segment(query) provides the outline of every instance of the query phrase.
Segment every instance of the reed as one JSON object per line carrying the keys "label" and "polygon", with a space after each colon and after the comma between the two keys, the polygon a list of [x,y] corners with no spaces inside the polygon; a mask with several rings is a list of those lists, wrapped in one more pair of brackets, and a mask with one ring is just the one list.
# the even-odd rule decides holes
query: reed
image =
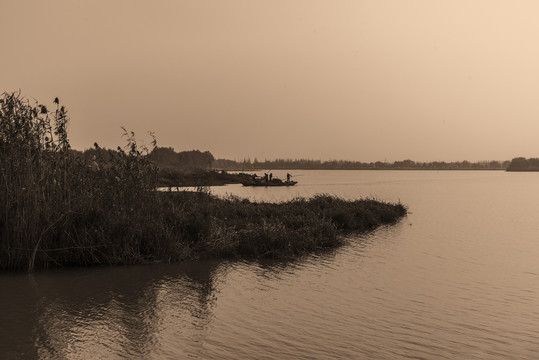
{"label": "reed", "polygon": [[0,270],[32,270],[52,267],[147,263],[161,261],[177,261],[217,257],[263,257],[286,258],[342,244],[341,232],[370,230],[382,224],[395,222],[407,212],[402,204],[392,204],[369,200],[346,201],[335,197],[322,195],[309,199],[298,199],[280,204],[258,203],[236,198],[219,199],[203,191],[193,193],[155,192],[159,180],[157,167],[148,159],[147,150],[138,147],[133,133],[125,132],[126,145],[116,150],[103,150],[95,143],[95,155],[88,159],[71,152],[67,135],[68,113],[56,98],[52,110],[43,105],[29,102],[18,93],[5,94],[0,97]]}
{"label": "reed", "polygon": [[85,222],[103,217],[123,216],[151,196],[149,191],[155,188],[157,170],[137,147],[133,134],[127,134],[126,150],[109,151],[110,157],[108,161],[95,157],[87,162],[71,152],[67,134],[68,112],[58,99],[54,100],[54,110],[50,110],[44,105],[33,103],[22,97],[20,93],[4,93],[0,98],[0,236],[1,242],[0,267],[4,269],[20,269],[26,267],[30,272],[37,264],[44,266],[80,261],[79,258],[93,258],[92,252],[105,245],[89,233],[97,230],[84,226]]}

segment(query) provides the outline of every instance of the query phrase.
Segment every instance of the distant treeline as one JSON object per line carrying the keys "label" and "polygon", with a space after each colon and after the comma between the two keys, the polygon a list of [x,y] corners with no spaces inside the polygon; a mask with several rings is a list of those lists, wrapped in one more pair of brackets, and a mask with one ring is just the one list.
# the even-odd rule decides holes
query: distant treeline
{"label": "distant treeline", "polygon": [[513,159],[510,163],[507,168],[507,171],[539,171],[539,158],[531,158],[527,159],[523,157],[518,157]]}
{"label": "distant treeline", "polygon": [[[281,159],[260,161],[247,159],[239,161],[224,159],[217,159],[208,151],[193,150],[176,152],[172,147],[156,147],[148,153],[147,158],[157,166],[163,178],[170,177],[172,172],[175,178],[183,174],[200,173],[200,171],[217,170],[246,170],[281,169],[285,170],[292,169],[315,170],[498,170],[519,171],[539,171],[539,159],[535,158],[526,159],[522,157],[516,158],[511,161],[486,161],[472,162],[468,161],[452,162],[437,161],[433,162],[416,162],[408,159],[394,162],[367,162],[336,160],[327,161],[303,159]],[[94,156],[98,158],[108,159],[115,150],[106,150],[96,147],[83,151],[69,150],[90,161]]]}
{"label": "distant treeline", "polygon": [[192,169],[202,169],[207,170],[211,168],[214,161],[214,156],[208,151],[202,152],[198,150],[175,152],[173,148],[157,147],[151,151],[148,158],[153,161],[159,168],[173,168],[185,170]]}
{"label": "distant treeline", "polygon": [[[416,162],[408,159],[394,162],[368,162],[336,160],[327,161],[303,159],[281,159],[260,161],[247,159],[239,161],[224,159],[217,159],[208,151],[193,150],[176,152],[172,147],[156,147],[147,152],[146,158],[155,164],[159,169],[162,178],[175,178],[191,174],[198,174],[202,171],[215,170],[246,170],[281,169],[285,170],[292,169],[315,170],[496,170],[519,171],[539,171],[539,158],[527,158],[521,157],[515,158],[511,161],[487,161],[471,162],[467,161],[453,162],[436,161],[432,162]],[[87,161],[97,158],[108,161],[113,157],[115,153],[123,151],[122,149],[115,150],[103,149],[96,144],[93,148],[82,151],[69,149],[69,151],[83,158]]]}
{"label": "distant treeline", "polygon": [[[154,163],[160,169],[173,169],[186,171],[201,170],[207,170],[211,169],[214,158],[212,154],[208,151],[202,152],[198,150],[194,150],[177,152],[172,148],[168,147],[156,147],[147,153],[146,158]],[[74,154],[84,158],[86,160],[91,160],[95,157],[108,161],[117,153],[123,151],[122,149],[114,150],[100,148],[96,143],[94,147],[83,151],[75,150],[69,150]]]}
{"label": "distant treeline", "polygon": [[340,170],[505,170],[509,165],[510,161],[489,161],[471,162],[467,161],[455,162],[417,162],[410,160],[396,161],[392,163],[378,161],[367,163],[355,161],[331,160],[333,161],[309,160],[304,159],[298,160],[288,159],[266,160],[262,162],[256,159],[252,161],[248,159],[239,162],[237,161],[222,159],[218,159],[213,162],[213,167],[217,169],[230,170],[248,170],[271,169],[287,169]]}

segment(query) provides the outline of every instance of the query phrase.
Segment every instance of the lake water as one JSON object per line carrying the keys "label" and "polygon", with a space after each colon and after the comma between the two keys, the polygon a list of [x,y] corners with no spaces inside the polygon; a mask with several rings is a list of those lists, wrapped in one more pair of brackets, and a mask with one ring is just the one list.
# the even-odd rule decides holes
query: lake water
{"label": "lake water", "polygon": [[[352,198],[374,196],[382,200],[399,201],[409,206],[410,214],[396,225],[381,228],[373,233],[349,237],[347,245],[330,252],[307,256],[292,262],[272,262],[214,261],[143,266],[60,270],[29,274],[0,274],[0,358],[103,359],[350,359],[536,359],[539,354],[539,173],[514,173],[485,171],[294,171],[299,184],[289,188],[248,188],[235,185],[211,189],[218,195],[229,193],[258,200],[277,201],[323,193]],[[273,172],[280,177],[287,172]]]}

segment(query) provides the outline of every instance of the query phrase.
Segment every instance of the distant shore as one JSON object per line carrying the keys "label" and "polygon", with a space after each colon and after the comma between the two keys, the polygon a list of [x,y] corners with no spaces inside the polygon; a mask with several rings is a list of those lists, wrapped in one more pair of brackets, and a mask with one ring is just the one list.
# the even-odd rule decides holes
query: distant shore
{"label": "distant shore", "polygon": [[339,170],[348,171],[385,171],[389,170],[400,171],[505,171],[505,168],[464,168],[466,169],[458,168],[340,168],[336,169],[330,168],[302,168],[298,169],[292,168],[280,168],[251,168],[247,169],[243,168],[233,169],[224,169],[216,168],[211,171],[223,171],[230,172],[228,171],[241,172],[249,172],[249,173],[272,170],[286,171],[295,170],[308,170],[341,171]]}
{"label": "distant shore", "polygon": [[233,171],[243,171],[266,170],[270,169],[275,170],[505,170],[509,165],[511,161],[487,161],[471,162],[467,161],[449,162],[442,161],[424,162],[418,162],[411,160],[407,160],[391,162],[380,161],[372,162],[349,161],[341,160],[323,161],[319,160],[283,159],[259,161],[255,160],[250,160],[238,161],[223,159],[217,159],[212,162],[212,168]]}
{"label": "distant shore", "polygon": [[[268,169],[236,169],[226,170],[222,169],[204,170],[199,170],[192,172],[184,172],[172,169],[160,169],[159,174],[158,187],[188,187],[221,186],[232,184],[237,184],[250,181],[253,175],[262,171],[268,172]],[[325,169],[325,171],[339,170],[348,171],[358,170],[369,171],[461,171],[505,171],[505,169]],[[275,168],[271,171],[291,171],[296,169],[283,169]],[[298,169],[300,170],[320,170],[318,169]]]}
{"label": "distant shore", "polygon": [[539,172],[539,169],[508,169],[505,171],[510,172]]}

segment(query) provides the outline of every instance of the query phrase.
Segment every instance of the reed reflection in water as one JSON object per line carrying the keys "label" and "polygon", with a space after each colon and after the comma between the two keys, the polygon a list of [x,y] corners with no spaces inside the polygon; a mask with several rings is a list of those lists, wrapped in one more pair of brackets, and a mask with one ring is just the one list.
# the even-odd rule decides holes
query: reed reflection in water
{"label": "reed reflection in water", "polygon": [[[0,282],[2,289],[10,289],[0,296],[0,313],[3,325],[0,331],[0,358],[52,358],[56,359],[71,358],[146,358],[159,355],[160,344],[173,332],[173,340],[185,342],[185,354],[190,352],[189,344],[195,347],[201,330],[205,328],[210,318],[213,299],[213,283],[214,273],[219,271],[219,262],[204,262],[199,263],[92,269],[74,269],[26,275],[1,275]],[[187,328],[196,328],[195,332],[183,332]]]}
{"label": "reed reflection in water", "polygon": [[[172,264],[158,264],[146,266],[57,270],[32,274],[4,274],[0,276],[0,285],[5,290],[0,296],[0,317],[4,325],[0,330],[0,358],[54,359],[171,358],[197,357],[204,354],[237,353],[241,339],[252,337],[245,345],[246,357],[249,353],[249,342],[255,346],[269,346],[274,340],[272,336],[266,336],[267,343],[258,344],[261,333],[243,332],[242,320],[238,313],[225,314],[226,329],[220,329],[217,342],[209,333],[219,293],[225,292],[223,307],[227,306],[227,298],[232,298],[232,306],[237,309],[238,301],[249,307],[247,296],[250,291],[269,292],[266,284],[292,277],[306,259],[293,262],[278,262],[270,260],[255,262],[208,261]],[[306,260],[330,264],[334,252],[314,255]],[[234,272],[234,283],[246,284],[246,288],[226,287],[229,272]],[[273,310],[269,307],[260,311],[261,321]],[[232,347],[226,350],[228,338]],[[250,317],[258,310],[250,309]],[[237,292],[230,297],[229,291]]]}

